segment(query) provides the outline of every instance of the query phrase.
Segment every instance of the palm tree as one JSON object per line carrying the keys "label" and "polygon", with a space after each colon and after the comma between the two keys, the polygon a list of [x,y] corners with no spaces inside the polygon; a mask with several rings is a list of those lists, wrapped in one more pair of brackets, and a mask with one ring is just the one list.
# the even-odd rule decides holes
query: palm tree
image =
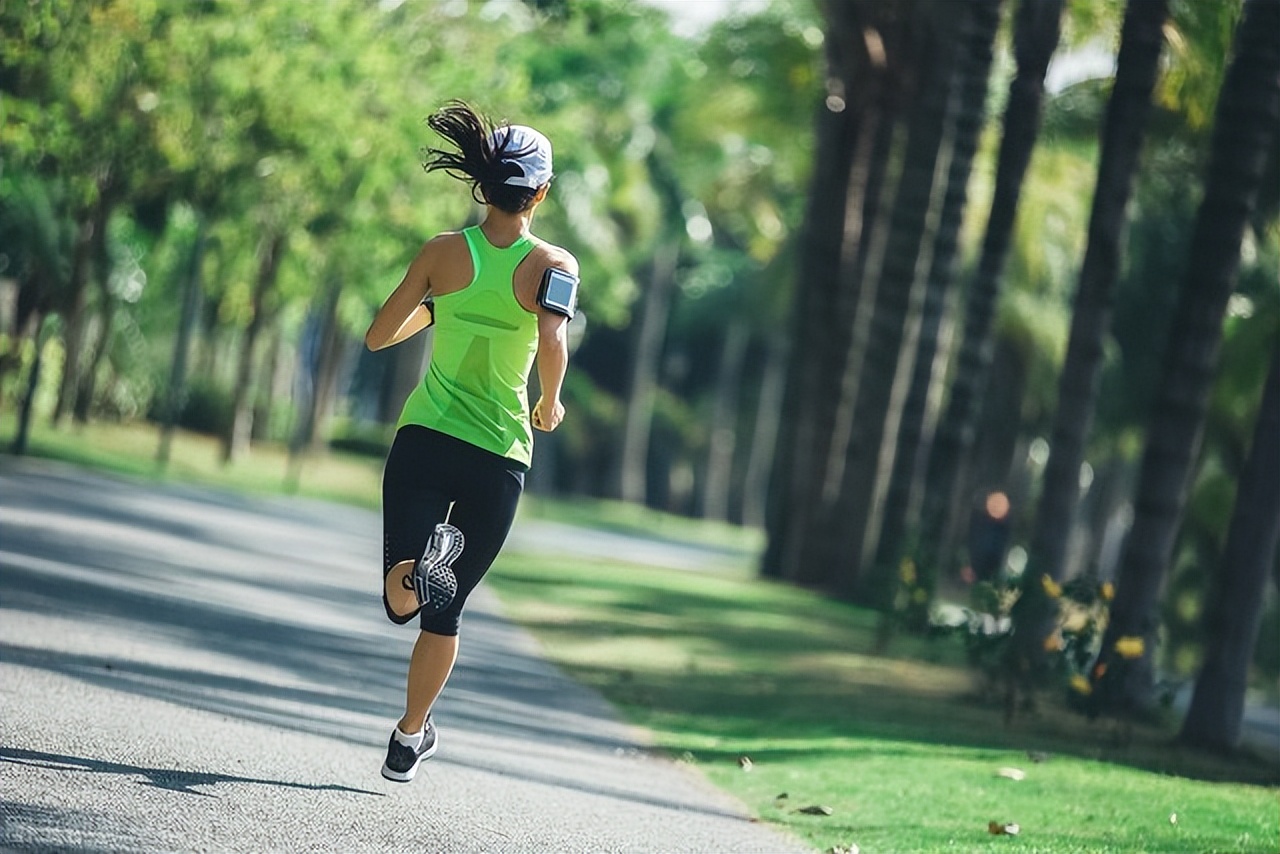
{"label": "palm tree", "polygon": [[939,568],[946,521],[950,513],[961,461],[967,458],[974,445],[976,425],[995,348],[993,322],[1015,224],[1022,184],[1039,133],[1046,70],[1058,43],[1065,0],[1021,0],[1014,25],[1014,51],[1018,68],[1010,86],[996,170],[995,188],[978,263],[967,288],[961,339],[947,405],[929,450],[921,512],[920,543],[917,565]]}
{"label": "palm tree", "polygon": [[1075,515],[1085,443],[1092,424],[1105,339],[1109,333],[1113,289],[1118,276],[1126,223],[1126,208],[1132,191],[1163,44],[1163,28],[1168,15],[1168,0],[1129,0],[1124,19],[1114,87],[1104,121],[1101,154],[1088,234],[1088,242],[1076,292],[1066,358],[1059,379],[1059,392],[1048,462],[1036,515],[1022,595],[1014,612],[1017,655],[1034,663],[1040,659],[1055,605],[1044,592],[1042,576],[1060,582],[1064,571],[1066,547]]}
{"label": "palm tree", "polygon": [[932,235],[937,231],[944,193],[941,186],[947,173],[959,96],[952,79],[958,53],[957,36],[971,11],[971,3],[942,2],[925,7],[929,13],[921,22],[919,72],[921,79],[911,111],[901,173],[895,189],[892,207],[879,214],[889,219],[882,264],[869,261],[860,286],[873,301],[870,313],[857,318],[866,333],[865,347],[855,339],[841,371],[842,418],[832,436],[828,482],[837,485],[825,502],[818,532],[808,540],[812,550],[806,562],[839,568],[834,587],[841,596],[853,597],[860,588],[862,542],[897,365],[909,317],[918,315],[924,292],[923,282],[928,270]]}
{"label": "palm tree", "polygon": [[[986,115],[985,107],[994,38],[999,23],[1001,0],[975,2],[964,34],[958,112],[939,226],[933,242],[932,257],[918,330],[911,328],[903,346],[917,348],[912,373],[897,431],[882,438],[881,461],[892,456],[892,469],[877,476],[877,484],[886,484],[883,500],[874,501],[872,518],[868,522],[866,552],[874,553],[873,572],[891,572],[896,570],[912,504],[918,504],[920,485],[918,451],[927,440],[930,401],[941,383],[939,368],[943,360],[935,358],[948,295],[953,279],[958,239],[964,213],[971,166]],[[876,507],[884,506],[878,525]]]}
{"label": "palm tree", "polygon": [[[1276,143],[1280,114],[1280,0],[1247,0],[1236,34],[1235,54],[1224,80],[1218,102],[1204,194],[1189,249],[1187,272],[1170,332],[1161,379],[1151,417],[1136,492],[1134,521],[1121,563],[1114,606],[1099,661],[1110,666],[1119,658],[1114,644],[1121,638],[1143,638],[1141,658],[1122,667],[1104,667],[1102,703],[1123,707],[1140,707],[1148,703],[1154,680],[1153,658],[1158,624],[1157,601],[1172,555],[1203,430],[1222,333],[1224,313],[1238,273],[1243,235],[1257,203],[1268,158]],[[1274,468],[1262,476],[1275,479]]]}
{"label": "palm tree", "polygon": [[1275,345],[1250,451],[1239,480],[1234,511],[1225,546],[1213,583],[1205,622],[1209,638],[1208,649],[1180,735],[1182,742],[1222,749],[1234,749],[1239,741],[1249,666],[1260,625],[1263,596],[1280,537],[1280,443],[1280,342]]}
{"label": "palm tree", "polygon": [[802,551],[817,507],[814,484],[820,482],[835,413],[831,405],[848,339],[847,306],[858,301],[848,271],[856,265],[865,234],[863,227],[879,195],[872,189],[887,160],[884,128],[893,126],[885,102],[896,51],[886,49],[886,4],[830,1],[822,5],[826,20],[827,100],[817,108],[815,161],[798,255],[797,286],[791,325],[792,346],[788,361],[783,410],[792,416],[782,421],[766,513],[767,545],[761,566],[763,575],[813,583],[823,580],[823,564],[803,559]]}

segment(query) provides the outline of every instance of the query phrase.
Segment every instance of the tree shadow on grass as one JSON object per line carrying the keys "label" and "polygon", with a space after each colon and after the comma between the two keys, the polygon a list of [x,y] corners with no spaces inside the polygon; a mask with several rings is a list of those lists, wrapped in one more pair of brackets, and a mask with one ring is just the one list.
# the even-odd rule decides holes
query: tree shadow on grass
{"label": "tree shadow on grass", "polygon": [[[573,666],[571,672],[650,725],[716,735],[724,740],[759,744],[763,734],[777,733],[781,739],[860,738],[1007,751],[1011,750],[1068,755],[1192,779],[1272,785],[1280,784],[1280,764],[1246,752],[1226,759],[1177,745],[1169,728],[1138,725],[1122,731],[1113,721],[1089,721],[1046,700],[1039,712],[1025,714],[1008,727],[997,699],[980,697],[957,673],[922,667],[909,656],[887,660],[870,655],[871,632],[839,625],[827,615],[809,615],[796,630],[775,625],[754,629],[745,621],[725,619],[726,600],[710,595],[679,595],[638,587],[632,590],[609,589],[638,611],[646,604],[664,620],[584,619],[566,622],[562,613],[540,624],[535,617],[525,623],[554,639],[608,638],[615,643],[661,637],[688,651],[685,668],[640,661],[617,666]],[[752,747],[752,756],[813,756],[823,752],[787,746],[776,748]],[[723,750],[698,750],[698,755],[733,761],[742,748],[731,745]],[[783,613],[784,605],[764,605],[762,614]],[[861,649],[865,658],[839,663]],[[741,667],[726,671],[725,662],[737,662]],[[931,674],[946,682],[929,685]]]}

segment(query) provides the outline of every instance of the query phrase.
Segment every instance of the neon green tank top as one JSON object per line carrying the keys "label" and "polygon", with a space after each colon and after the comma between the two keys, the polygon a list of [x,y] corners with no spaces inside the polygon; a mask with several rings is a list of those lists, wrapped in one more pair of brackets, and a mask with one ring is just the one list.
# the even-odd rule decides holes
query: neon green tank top
{"label": "neon green tank top", "polygon": [[525,310],[513,296],[513,271],[533,248],[533,242],[524,236],[503,250],[490,244],[478,225],[463,230],[470,251],[475,275],[468,288],[434,298],[434,338],[430,365],[422,382],[417,385],[405,403],[398,425],[415,424],[431,428],[528,466],[531,462],[533,438],[530,422],[527,385],[538,342],[537,316]]}

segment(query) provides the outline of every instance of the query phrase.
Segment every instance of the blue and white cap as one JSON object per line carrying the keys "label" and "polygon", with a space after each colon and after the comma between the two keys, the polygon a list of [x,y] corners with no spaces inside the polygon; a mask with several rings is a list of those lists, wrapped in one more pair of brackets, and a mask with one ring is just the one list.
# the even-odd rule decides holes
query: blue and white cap
{"label": "blue and white cap", "polygon": [[494,133],[493,142],[496,148],[506,142],[504,161],[515,164],[521,170],[521,174],[508,177],[503,183],[528,188],[537,188],[549,182],[552,177],[552,147],[550,142],[543,134],[532,128],[520,125],[499,127]]}

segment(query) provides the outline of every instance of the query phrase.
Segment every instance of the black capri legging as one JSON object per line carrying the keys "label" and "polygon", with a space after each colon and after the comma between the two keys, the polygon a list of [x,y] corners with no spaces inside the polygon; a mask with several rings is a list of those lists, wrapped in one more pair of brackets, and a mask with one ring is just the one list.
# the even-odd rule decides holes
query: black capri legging
{"label": "black capri legging", "polygon": [[[405,425],[397,433],[385,464],[383,478],[384,578],[398,562],[420,558],[437,524],[446,520],[464,533],[464,549],[453,565],[458,584],[455,598],[448,610],[419,617],[422,630],[445,636],[458,635],[460,618],[467,597],[488,570],[506,540],[523,489],[525,465],[443,433],[417,425]],[[387,608],[388,617],[399,624],[408,621],[398,618]]]}

